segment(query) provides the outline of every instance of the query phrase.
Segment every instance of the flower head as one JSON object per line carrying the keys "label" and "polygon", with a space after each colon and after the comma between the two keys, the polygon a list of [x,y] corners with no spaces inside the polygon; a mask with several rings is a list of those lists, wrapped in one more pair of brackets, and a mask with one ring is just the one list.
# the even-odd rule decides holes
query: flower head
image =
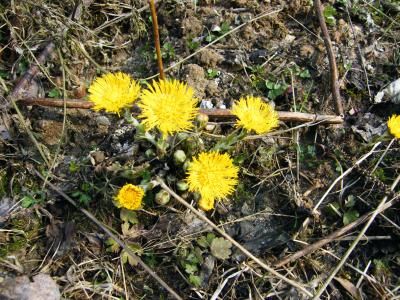
{"label": "flower head", "polygon": [[249,131],[254,130],[258,134],[262,134],[270,131],[274,128],[278,126],[279,122],[278,115],[277,113],[271,105],[262,101],[260,97],[247,96],[246,98],[242,98],[234,103],[232,110],[232,114],[236,115],[238,119],[236,124],[243,127]]}
{"label": "flower head", "polygon": [[138,118],[143,119],[143,123],[147,129],[158,128],[164,136],[178,132],[187,130],[193,127],[192,121],[193,121],[196,115],[197,111],[196,105],[198,100],[194,98],[194,90],[185,84],[175,80],[161,80],[158,82],[153,81],[152,85],[148,85],[148,89],[142,92],[140,103],[138,105],[142,111]]}
{"label": "flower head", "polygon": [[140,86],[127,74],[120,72],[113,74],[111,73],[105,74],[94,81],[89,88],[89,100],[95,104],[93,109],[98,110],[103,109],[108,112],[120,114],[119,113],[122,109],[130,105],[138,98],[140,90]]}
{"label": "flower head", "polygon": [[238,173],[239,169],[234,165],[232,160],[228,154],[221,154],[217,152],[211,152],[209,153],[203,152],[196,158],[194,158],[188,169],[188,175],[187,180],[190,191],[199,192],[201,196],[199,203],[200,208],[207,211],[213,208],[215,200],[228,196],[234,191],[234,188],[237,183]]}
{"label": "flower head", "polygon": [[400,115],[392,115],[389,119],[387,123],[388,127],[389,130],[391,134],[397,138],[400,138]]}
{"label": "flower head", "polygon": [[115,199],[120,207],[123,207],[130,210],[137,210],[141,208],[142,200],[142,199],[144,195],[144,190],[140,187],[130,184],[125,184],[119,191]]}

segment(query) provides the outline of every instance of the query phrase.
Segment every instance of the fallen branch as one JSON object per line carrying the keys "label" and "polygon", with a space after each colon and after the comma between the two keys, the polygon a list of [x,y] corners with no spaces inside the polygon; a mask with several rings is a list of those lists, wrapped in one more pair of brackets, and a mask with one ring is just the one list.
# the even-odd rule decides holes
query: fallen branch
{"label": "fallen branch", "polygon": [[287,278],[272,268],[267,265],[236,241],[210,220],[182,198],[166,185],[166,183],[160,178],[158,178],[157,181],[163,189],[169,193],[176,200],[196,215],[196,216],[209,225],[217,232],[226,239],[230,241],[233,245],[239,249],[242,253],[255,262],[261,267],[273,275],[296,288],[300,291],[304,292],[308,297],[313,295],[303,286],[296,282],[292,280]]}
{"label": "fallen branch", "polygon": [[[280,121],[307,122],[317,122],[327,124],[343,124],[343,118],[333,115],[323,115],[304,113],[294,112],[278,111]],[[42,98],[26,98],[18,101],[18,104],[20,104],[28,106],[35,105],[51,107],[64,107],[64,99]],[[232,114],[230,110],[226,109],[199,109],[200,113],[207,114],[210,118],[219,119],[232,119],[236,117]],[[90,109],[94,107],[93,103],[88,101],[84,101],[77,99],[66,99],[65,102],[67,108],[71,108]]]}
{"label": "fallen branch", "polygon": [[326,23],[324,17],[322,5],[320,0],[314,0],[314,6],[317,13],[320,25],[322,32],[325,45],[327,51],[330,69],[331,77],[331,83],[332,95],[335,102],[335,106],[337,114],[344,117],[344,111],[341,97],[339,87],[338,79],[339,77],[336,62],[335,55],[333,50],[331,41]]}
{"label": "fallen branch", "polygon": [[[170,293],[175,299],[182,300],[182,298],[165,282],[149,267],[134,253],[130,247],[126,246],[124,242],[121,240],[106,227],[103,223],[98,220],[95,216],[85,209],[78,206],[74,200],[67,195],[57,187],[51,183],[47,181],[46,183],[50,188],[61,196],[75,207],[81,211],[87,217],[93,222],[97,225],[111,238],[123,249],[125,250],[127,254],[133,258],[140,266]],[[46,179],[34,168],[33,171],[41,180],[46,181]]]}

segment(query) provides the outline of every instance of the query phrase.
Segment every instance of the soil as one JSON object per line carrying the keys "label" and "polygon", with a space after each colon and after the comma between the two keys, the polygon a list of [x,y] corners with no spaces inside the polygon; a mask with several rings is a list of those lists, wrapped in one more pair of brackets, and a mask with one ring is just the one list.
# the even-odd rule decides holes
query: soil
{"label": "soil", "polygon": [[[293,287],[266,272],[232,246],[228,259],[221,259],[210,246],[218,234],[192,213],[173,200],[166,205],[157,205],[154,200],[159,187],[145,195],[144,208],[136,213],[135,221],[123,221],[120,209],[112,204],[116,193],[124,183],[136,183],[160,176],[174,189],[185,176],[183,168],[173,163],[172,154],[177,148],[192,153],[209,150],[222,135],[227,135],[234,130],[233,121],[210,120],[204,131],[189,138],[178,135],[168,142],[172,145],[163,156],[148,142],[136,138],[135,128],[124,117],[90,110],[29,106],[12,107],[9,96],[19,77],[24,74],[49,40],[56,42],[56,50],[21,94],[20,98],[39,97],[63,98],[63,85],[66,98],[87,98],[87,89],[95,77],[105,72],[125,71],[143,84],[150,83],[157,71],[150,14],[145,1],[84,0],[80,19],[68,20],[75,7],[75,1],[42,0],[32,1],[16,0],[0,4],[0,55],[0,94],[2,98],[0,127],[0,298],[11,294],[1,283],[19,281],[34,286],[28,279],[47,274],[55,288],[51,292],[66,299],[126,299],[130,298],[169,299],[168,293],[147,273],[143,270],[97,226],[40,180],[33,170],[37,169],[62,191],[70,196],[122,239],[164,280],[185,299],[209,299],[220,287],[218,299],[307,298]],[[375,208],[385,196],[398,197],[388,191],[399,174],[400,150],[397,138],[391,145],[386,122],[391,115],[400,113],[400,105],[387,96],[378,104],[374,99],[376,94],[400,76],[400,16],[397,1],[351,1],[347,10],[342,0],[324,2],[326,18],[338,66],[340,89],[345,110],[344,124],[296,127],[298,122],[281,122],[279,130],[291,129],[276,135],[238,142],[229,152],[240,169],[240,180],[234,194],[219,203],[213,211],[204,214],[250,251],[272,266],[285,257],[324,237]],[[169,0],[159,1],[157,11],[164,64],[168,77],[182,80],[192,87],[203,108],[228,108],[242,96],[255,95],[273,104],[277,110],[335,115],[335,106],[331,97],[329,63],[318,20],[311,1]],[[323,296],[335,299],[398,298],[400,280],[399,205],[395,204],[376,219]],[[316,292],[347,250],[361,228],[357,227],[350,233],[278,270],[282,274]],[[378,150],[335,186],[314,214],[313,209],[335,179],[369,151],[377,141],[382,141]],[[278,12],[251,22],[204,49],[207,44],[264,12]],[[195,206],[198,199],[192,193],[180,192],[181,196]],[[301,225],[307,217],[312,221],[304,230]],[[46,166],[43,155],[51,162],[51,167]]]}

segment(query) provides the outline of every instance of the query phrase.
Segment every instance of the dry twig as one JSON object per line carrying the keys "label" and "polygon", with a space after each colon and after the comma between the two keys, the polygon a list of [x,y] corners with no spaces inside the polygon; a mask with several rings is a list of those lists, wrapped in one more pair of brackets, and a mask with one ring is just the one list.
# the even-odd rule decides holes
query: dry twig
{"label": "dry twig", "polygon": [[[304,113],[294,112],[278,111],[280,121],[307,122],[315,122],[327,124],[342,124],[344,119],[338,116],[330,115],[323,115]],[[36,105],[52,107],[64,107],[64,99],[42,98],[26,98],[18,101],[18,104],[26,105],[28,106],[32,105]],[[236,117],[232,114],[230,110],[226,109],[200,109],[199,112],[207,115],[211,118],[216,119],[232,119]],[[66,99],[65,102],[67,108],[72,108],[89,109],[93,108],[94,104],[92,102],[79,100],[80,99]]]}
{"label": "dry twig", "polygon": [[332,95],[335,102],[336,109],[337,115],[344,116],[344,111],[342,101],[340,94],[338,79],[339,78],[338,73],[335,56],[332,45],[327,26],[325,20],[322,7],[320,0],[314,0],[314,6],[317,13],[320,25],[323,35],[323,37],[328,56],[331,75],[331,83]]}
{"label": "dry twig", "polygon": [[151,13],[153,26],[154,36],[155,47],[156,49],[157,60],[159,71],[160,79],[164,80],[165,78],[164,70],[163,65],[161,52],[160,43],[159,32],[158,25],[158,21],[154,0],[149,0],[149,2]]}

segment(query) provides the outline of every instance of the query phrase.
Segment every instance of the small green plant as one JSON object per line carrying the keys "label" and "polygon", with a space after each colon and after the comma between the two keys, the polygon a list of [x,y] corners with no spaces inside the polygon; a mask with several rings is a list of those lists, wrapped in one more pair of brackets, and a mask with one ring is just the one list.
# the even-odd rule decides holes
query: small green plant
{"label": "small green plant", "polygon": [[327,5],[324,9],[324,11],[323,13],[327,24],[331,26],[333,26],[336,24],[336,20],[335,16],[337,15],[337,12],[335,8],[331,5]]}
{"label": "small green plant", "polygon": [[189,50],[194,51],[195,51],[200,47],[201,43],[201,42],[192,35],[190,35],[187,40],[186,43],[187,46]]}
{"label": "small green plant", "polygon": [[211,69],[207,69],[206,75],[208,79],[213,79],[219,76],[220,75],[220,71],[216,70],[209,68]]}
{"label": "small green plant", "polygon": [[42,204],[45,202],[46,196],[45,192],[40,190],[39,190],[31,193],[22,197],[21,202],[21,206],[25,208],[28,208],[38,204]]}
{"label": "small green plant", "polygon": [[[167,42],[165,43],[164,43],[161,49],[161,55],[163,59],[168,60],[173,60],[175,57],[175,50],[172,44],[173,43]],[[153,59],[156,60],[157,58],[157,56],[155,52],[154,51]]]}
{"label": "small green plant", "polygon": [[265,85],[268,90],[269,90],[268,94],[268,98],[272,100],[274,100],[278,97],[283,95],[286,91],[288,87],[288,85],[284,83],[280,83],[271,81],[270,80],[266,80]]}
{"label": "small green plant", "polygon": [[60,98],[62,97],[62,93],[58,88],[54,88],[48,93],[48,97],[53,98]]}
{"label": "small green plant", "polygon": [[359,217],[359,213],[354,207],[356,203],[355,198],[353,195],[349,195],[345,201],[344,205],[344,209],[345,211],[343,215],[343,224],[346,225],[354,221]]}
{"label": "small green plant", "polygon": [[74,192],[73,192],[71,196],[78,199],[79,203],[83,205],[88,205],[92,199],[91,193],[92,189],[92,185],[90,183],[86,182],[83,182],[80,188],[81,189]]}

